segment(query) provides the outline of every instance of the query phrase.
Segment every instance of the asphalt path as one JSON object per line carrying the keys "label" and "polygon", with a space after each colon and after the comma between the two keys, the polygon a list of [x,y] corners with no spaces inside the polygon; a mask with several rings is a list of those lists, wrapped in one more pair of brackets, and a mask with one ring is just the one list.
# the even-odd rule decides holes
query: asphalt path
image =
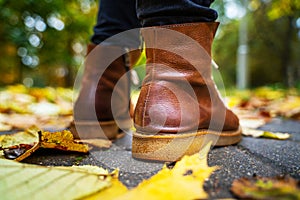
{"label": "asphalt path", "polygon": [[[219,198],[230,198],[234,197],[230,190],[233,180],[243,177],[261,176],[266,177],[282,176],[287,175],[300,180],[300,122],[296,121],[277,118],[259,129],[280,132],[286,132],[291,134],[291,138],[287,140],[279,140],[247,137],[243,137],[242,141],[238,145],[223,147],[214,147],[210,152],[208,156],[208,162],[210,166],[220,166],[219,170],[215,171],[205,183],[204,187],[212,199]],[[120,180],[129,188],[137,186],[141,181],[150,177],[160,170],[164,163],[158,162],[149,162],[133,159],[131,156],[131,137],[129,133],[122,138],[114,142],[113,146],[109,149],[103,150],[93,150],[87,155],[82,154],[66,153],[60,151],[40,149],[31,156],[22,162],[44,165],[56,166],[63,165],[67,166],[74,165],[96,165],[111,170],[118,168],[120,169]]]}

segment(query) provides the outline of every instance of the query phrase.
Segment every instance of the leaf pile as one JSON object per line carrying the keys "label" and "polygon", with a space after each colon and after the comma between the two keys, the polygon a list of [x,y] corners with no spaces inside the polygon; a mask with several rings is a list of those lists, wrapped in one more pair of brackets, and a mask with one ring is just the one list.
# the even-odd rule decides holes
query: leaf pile
{"label": "leaf pile", "polygon": [[300,91],[293,89],[287,90],[277,89],[273,89],[269,87],[261,87],[256,89],[245,91],[232,91],[227,100],[228,106],[232,108],[236,111],[240,118],[251,118],[251,116],[257,118],[264,119],[276,117],[280,117],[296,119],[300,119]]}
{"label": "leaf pile", "polygon": [[40,128],[47,129],[51,128],[60,129],[68,127],[72,119],[72,105],[73,93],[71,89],[61,88],[53,88],[49,87],[43,88],[27,88],[22,85],[17,85],[13,86],[8,86],[0,91],[0,131],[8,131],[14,129],[25,129],[30,127],[34,125]]}
{"label": "leaf pile", "polygon": [[300,100],[299,91],[293,89],[287,90],[277,89],[273,89],[269,87],[261,87],[253,90],[239,91],[231,91],[231,93],[227,99],[227,104],[238,116],[243,130],[243,134],[247,136],[258,137],[270,138],[275,139],[287,139],[291,136],[287,133],[277,133],[269,131],[265,131],[257,130],[259,127],[271,121],[275,117],[279,117],[296,119],[300,120]]}

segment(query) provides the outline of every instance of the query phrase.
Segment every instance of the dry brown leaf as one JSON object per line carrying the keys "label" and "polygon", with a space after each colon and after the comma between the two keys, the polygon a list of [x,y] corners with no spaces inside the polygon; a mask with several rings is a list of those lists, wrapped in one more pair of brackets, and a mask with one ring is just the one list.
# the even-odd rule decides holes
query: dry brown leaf
{"label": "dry brown leaf", "polygon": [[78,140],[75,140],[75,142],[78,142],[86,144],[93,146],[97,148],[110,148],[112,144],[113,143],[109,140],[101,139],[82,139]]}

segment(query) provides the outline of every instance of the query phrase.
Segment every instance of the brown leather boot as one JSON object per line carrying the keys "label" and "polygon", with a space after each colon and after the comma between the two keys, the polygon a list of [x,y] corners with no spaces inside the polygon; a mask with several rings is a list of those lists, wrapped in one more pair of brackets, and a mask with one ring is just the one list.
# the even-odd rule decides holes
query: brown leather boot
{"label": "brown leather boot", "polygon": [[237,117],[233,112],[226,108],[220,98],[211,75],[211,46],[218,23],[215,22],[211,23],[194,23],[171,25],[146,28],[142,30],[146,48],[147,63],[146,68],[146,76],[143,83],[138,101],[135,109],[134,120],[136,131],[133,135],[132,153],[133,157],[144,159],[170,161],[176,160],[187,154],[193,154],[199,151],[204,144],[211,140],[216,145],[220,146],[234,144],[240,141],[241,137],[241,131],[239,127],[239,121]]}
{"label": "brown leather boot", "polygon": [[[119,128],[123,130],[128,129],[132,126],[132,120],[129,114],[129,95],[130,90],[129,73],[127,73],[126,66],[125,51],[123,48],[114,46],[102,46],[88,45],[88,55],[86,59],[84,72],[81,84],[81,89],[78,98],[75,103],[74,108],[74,121],[71,125],[71,131],[76,138],[103,138],[114,139],[119,132]],[[129,61],[134,62],[132,56]],[[135,51],[133,55],[137,54]]]}

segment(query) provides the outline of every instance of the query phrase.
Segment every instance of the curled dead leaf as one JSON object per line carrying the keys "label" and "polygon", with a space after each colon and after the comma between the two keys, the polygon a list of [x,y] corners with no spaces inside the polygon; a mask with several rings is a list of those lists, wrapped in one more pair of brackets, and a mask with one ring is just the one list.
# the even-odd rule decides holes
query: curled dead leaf
{"label": "curled dead leaf", "polygon": [[[76,141],[74,141],[73,136],[71,132],[66,130],[59,132],[53,132],[41,131],[36,127],[31,127],[29,129],[12,134],[0,135],[0,157],[9,159],[13,159],[17,161],[21,161],[22,160],[29,156],[39,148],[52,148],[67,151],[72,151],[84,153],[88,153],[89,149],[89,145]],[[102,142],[102,146],[107,146],[110,144]]]}
{"label": "curled dead leaf", "polygon": [[9,159],[13,159],[17,161],[20,161],[31,155],[34,152],[40,147],[39,135],[38,131],[39,130],[34,127],[27,129],[27,130],[11,134],[1,135],[0,136],[0,158],[2,157]]}
{"label": "curled dead leaf", "polygon": [[12,159],[16,161],[20,161],[28,157],[29,156],[39,148],[39,143],[34,143],[33,145],[27,144],[23,144],[17,145],[2,149],[0,150],[3,150],[4,157],[8,159]]}

